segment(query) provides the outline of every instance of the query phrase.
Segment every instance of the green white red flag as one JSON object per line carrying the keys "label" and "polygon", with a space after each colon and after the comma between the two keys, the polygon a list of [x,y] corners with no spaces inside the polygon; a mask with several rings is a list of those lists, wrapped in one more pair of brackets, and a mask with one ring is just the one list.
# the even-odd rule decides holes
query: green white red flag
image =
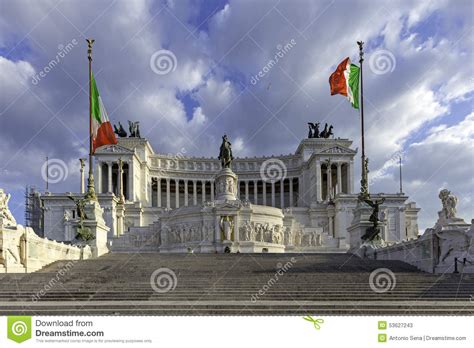
{"label": "green white red flag", "polygon": [[329,80],[331,95],[340,94],[346,96],[351,103],[354,108],[359,109],[359,79],[360,69],[357,65],[352,64],[348,56],[339,64],[334,72],[330,76]]}
{"label": "green white red flag", "polygon": [[92,153],[95,153],[96,149],[104,145],[117,144],[117,140],[111,124],[108,118],[106,110],[99,93],[95,80],[94,76],[92,75],[92,117],[92,140],[93,146]]}

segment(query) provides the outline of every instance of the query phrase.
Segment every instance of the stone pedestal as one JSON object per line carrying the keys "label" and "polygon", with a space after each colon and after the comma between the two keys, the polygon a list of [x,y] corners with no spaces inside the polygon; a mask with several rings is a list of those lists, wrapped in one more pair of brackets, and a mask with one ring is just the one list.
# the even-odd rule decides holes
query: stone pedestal
{"label": "stone pedestal", "polygon": [[[349,253],[351,253],[364,258],[367,254],[367,249],[376,249],[377,247],[381,247],[385,244],[383,240],[377,240],[370,242],[365,242],[362,238],[366,233],[373,225],[373,224],[369,219],[373,209],[365,204],[358,202],[356,207],[354,211],[354,216],[353,220],[351,224],[347,229],[349,237],[349,245],[350,243]],[[379,222],[379,228],[382,232],[384,226],[384,222]]]}
{"label": "stone pedestal", "polygon": [[215,176],[216,190],[216,200],[220,201],[229,200],[237,200],[237,175],[229,168],[224,168]]}
{"label": "stone pedestal", "polygon": [[124,215],[125,209],[123,202],[116,205],[117,226],[117,232],[115,237],[118,237],[124,234],[124,219],[125,213]]}
{"label": "stone pedestal", "polygon": [[[103,218],[103,210],[97,201],[90,201],[85,204],[84,208],[84,212],[87,218],[87,219],[82,222],[83,228],[89,228],[91,232],[95,238],[85,243],[90,246],[92,251],[92,256],[95,258],[103,255],[109,252],[107,245],[107,235],[110,229],[111,228],[107,227]],[[74,226],[76,231],[80,221],[75,221]]]}

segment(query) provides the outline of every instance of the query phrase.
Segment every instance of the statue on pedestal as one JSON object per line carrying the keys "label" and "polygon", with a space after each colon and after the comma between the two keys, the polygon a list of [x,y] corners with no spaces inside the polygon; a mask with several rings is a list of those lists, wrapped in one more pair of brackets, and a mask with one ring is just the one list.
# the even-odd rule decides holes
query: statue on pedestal
{"label": "statue on pedestal", "polygon": [[440,217],[445,219],[447,220],[456,218],[456,206],[458,202],[458,198],[454,195],[448,190],[446,189],[442,189],[439,194],[439,198],[441,199],[442,205],[442,209],[440,213]]}
{"label": "statue on pedestal", "polygon": [[231,168],[232,160],[234,159],[232,153],[231,144],[228,140],[227,135],[222,136],[222,143],[220,147],[220,152],[218,158],[221,162],[222,167],[225,168]]}
{"label": "statue on pedestal", "polygon": [[376,239],[380,239],[379,232],[380,234],[380,230],[378,226],[379,220],[379,213],[380,207],[385,201],[384,197],[381,199],[372,201],[371,199],[367,198],[364,199],[364,202],[373,208],[372,213],[369,218],[369,220],[373,225],[367,229],[365,234],[361,237],[362,239],[370,242]]}
{"label": "statue on pedestal", "polygon": [[88,227],[84,227],[83,222],[88,219],[88,217],[85,212],[85,205],[89,200],[85,198],[74,199],[71,195],[67,197],[75,203],[76,207],[77,216],[79,221],[78,222],[77,233],[76,238],[80,240],[87,241],[93,240],[95,237],[94,235]]}

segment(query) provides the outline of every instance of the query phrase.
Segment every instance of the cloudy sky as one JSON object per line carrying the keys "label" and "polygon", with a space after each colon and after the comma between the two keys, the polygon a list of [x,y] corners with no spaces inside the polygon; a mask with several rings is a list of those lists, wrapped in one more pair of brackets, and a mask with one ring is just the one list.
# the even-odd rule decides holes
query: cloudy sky
{"label": "cloudy sky", "polygon": [[[293,153],[301,140],[307,136],[307,120],[334,124],[335,136],[354,139],[354,148],[360,147],[359,115],[342,96],[329,96],[328,76],[347,55],[356,63],[358,59],[357,39],[366,41],[366,59],[364,63],[364,94],[366,113],[366,151],[370,158],[371,192],[396,192],[399,188],[397,158],[402,153],[404,168],[404,190],[422,209],[418,221],[422,230],[433,225],[439,209],[438,191],[446,186],[460,198],[458,213],[468,221],[474,217],[474,127],[473,96],[474,83],[473,6],[472,1],[350,1],[184,0],[150,1],[140,0],[16,1],[0,0],[0,160],[1,166],[0,187],[13,194],[11,209],[18,220],[23,221],[24,209],[23,194],[26,183],[45,188],[41,170],[46,157],[67,163],[65,180],[49,185],[52,192],[77,191],[79,187],[78,158],[87,155],[88,105],[86,38],[95,38],[93,66],[98,86],[112,122],[140,120],[142,135],[150,141],[156,152],[173,153],[185,151],[186,155],[215,156],[223,132],[230,136],[236,156],[273,155]],[[268,64],[278,53],[280,57],[277,64]],[[263,77],[253,79],[261,70]]]}

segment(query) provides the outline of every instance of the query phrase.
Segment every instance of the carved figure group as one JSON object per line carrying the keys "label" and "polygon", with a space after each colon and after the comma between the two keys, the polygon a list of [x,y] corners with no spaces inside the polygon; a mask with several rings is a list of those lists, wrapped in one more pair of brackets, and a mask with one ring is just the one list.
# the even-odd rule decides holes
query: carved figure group
{"label": "carved figure group", "polygon": [[131,122],[133,121],[128,121],[129,126],[129,130],[130,134],[129,137],[141,138],[140,134],[139,125],[139,121]]}
{"label": "carved figure group", "polygon": [[458,198],[454,195],[448,190],[444,189],[439,192],[439,197],[442,203],[442,209],[439,216],[445,219],[455,219],[457,210],[456,211],[456,206],[458,202]]}
{"label": "carved figure group", "polygon": [[4,189],[0,189],[0,219],[3,226],[14,226],[17,224],[16,221],[14,217],[10,211],[8,205],[9,199],[10,201],[11,195],[9,194],[5,194],[3,190]]}
{"label": "carved figure group", "polygon": [[172,244],[175,243],[184,243],[194,241],[202,241],[202,227],[196,225],[192,223],[181,223],[171,226],[167,226],[163,228],[166,236],[162,239]]}
{"label": "carved figure group", "polygon": [[117,128],[116,124],[115,126],[114,124],[114,133],[118,135],[119,137],[124,138],[122,137],[127,137],[127,133],[120,122],[118,122],[119,127]]}
{"label": "carved figure group", "polygon": [[328,128],[328,124],[326,122],[324,129],[320,133],[319,128],[320,123],[314,123],[308,122],[309,131],[308,136],[308,138],[328,138],[332,135],[333,135],[333,127],[331,124]]}

